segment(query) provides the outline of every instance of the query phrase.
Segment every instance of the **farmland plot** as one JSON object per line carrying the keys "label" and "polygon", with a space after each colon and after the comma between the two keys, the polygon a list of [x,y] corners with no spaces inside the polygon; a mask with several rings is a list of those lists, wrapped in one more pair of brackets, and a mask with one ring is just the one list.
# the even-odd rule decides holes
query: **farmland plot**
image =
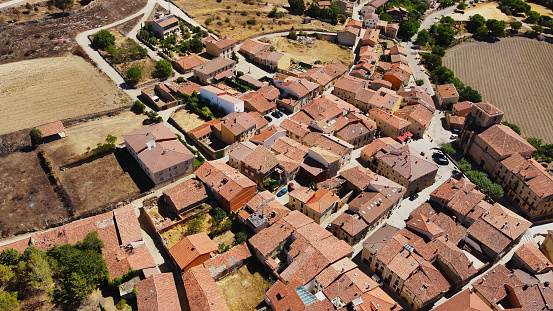
{"label": "farmland plot", "polygon": [[458,78],[466,84],[480,91],[484,101],[488,101],[497,106],[505,112],[504,120],[520,125],[523,137],[534,137],[541,138],[548,143],[553,143],[553,106],[551,102],[553,95],[553,89],[550,85],[551,75],[553,71],[553,61],[550,56],[553,55],[553,45],[525,38],[507,38],[495,43],[474,42],[457,46],[449,50],[443,60],[445,66],[453,70]]}

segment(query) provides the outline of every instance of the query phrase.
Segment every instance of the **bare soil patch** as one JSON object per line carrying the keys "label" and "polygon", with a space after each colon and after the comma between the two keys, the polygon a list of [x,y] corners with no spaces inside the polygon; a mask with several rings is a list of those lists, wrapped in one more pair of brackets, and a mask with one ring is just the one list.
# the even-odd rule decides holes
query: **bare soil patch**
{"label": "bare soil patch", "polygon": [[41,166],[36,151],[27,153],[17,152],[9,155],[0,159],[0,204],[0,236],[4,236],[11,235],[23,232],[39,230],[49,225],[63,220],[67,218],[68,214]]}
{"label": "bare soil patch", "polygon": [[464,14],[454,13],[450,15],[454,20],[461,21],[468,21],[470,16],[478,14],[482,15],[486,19],[495,19],[505,21],[511,21],[515,19],[505,14],[498,8],[499,4],[496,2],[482,2],[468,9],[466,9]]}
{"label": "bare soil patch", "polygon": [[[71,198],[73,204],[76,208],[75,213],[77,217],[85,213],[97,211],[107,205],[117,203],[125,200],[141,192],[139,188],[129,173],[144,174],[136,164],[129,153],[125,150],[118,150],[116,152],[90,162],[58,173],[61,181]],[[122,164],[132,165],[136,166],[132,171],[127,168],[122,168]],[[119,154],[126,152],[127,156]],[[124,157],[123,161],[120,157]],[[115,156],[118,155],[119,159]]]}
{"label": "bare soil patch", "polygon": [[83,31],[95,28],[115,22],[135,13],[146,5],[147,0],[95,0],[84,9],[67,16],[48,19],[42,19],[35,22],[18,23],[14,25],[8,24],[8,19],[3,17],[0,21],[0,36],[0,64],[30,59],[48,57],[61,56],[70,51],[77,45],[74,39],[77,34]]}
{"label": "bare soil patch", "polygon": [[191,112],[186,109],[183,109],[178,111],[174,114],[172,118],[186,131],[188,131],[193,129],[205,123],[205,121],[198,116],[198,115]]}
{"label": "bare soil patch", "polygon": [[550,80],[544,77],[550,77],[553,70],[553,61],[550,56],[553,55],[553,45],[545,42],[523,38],[507,38],[495,43],[474,42],[460,45],[448,50],[443,60],[444,64],[455,72],[456,76],[467,85],[471,86],[479,91],[485,101],[489,101],[505,112],[505,120],[517,124],[521,128],[523,137],[534,137],[543,139],[547,143],[553,143],[553,107],[548,99],[553,98],[553,89],[550,85]]}
{"label": "bare soil patch", "polygon": [[314,39],[312,44],[303,44],[299,42],[282,37],[276,37],[271,39],[271,41],[276,50],[290,54],[293,60],[312,64],[317,60],[323,61],[323,63],[335,61],[340,61],[348,66],[352,64],[354,58],[351,50],[342,48],[338,45],[324,40],[316,40]]}
{"label": "bare soil patch", "polygon": [[[1,15],[5,21],[14,20],[18,23],[30,20],[35,20],[50,16],[60,15],[64,12],[52,5],[48,6],[48,1],[31,0],[29,1],[24,1],[9,7],[0,10]],[[75,1],[71,9],[66,11],[75,11],[81,9],[87,5],[79,1]],[[27,3],[31,5],[31,9],[30,10],[26,7]]]}
{"label": "bare soil patch", "polygon": [[535,11],[541,14],[542,15],[553,17],[553,11],[550,9],[544,6],[537,4],[529,2],[526,2],[531,6],[531,10]]}
{"label": "bare soil patch", "polygon": [[107,116],[91,121],[82,123],[66,128],[66,138],[45,144],[44,148],[55,166],[58,167],[72,161],[72,159],[87,152],[88,148],[92,149],[96,147],[98,143],[104,143],[108,133],[117,137],[116,145],[124,142],[123,135],[144,127],[142,123],[146,116],[141,115],[137,115],[129,111],[125,111],[116,116],[111,117]]}
{"label": "bare soil patch", "polygon": [[228,306],[231,311],[246,311],[257,310],[259,305],[264,304],[264,296],[267,290],[272,286],[268,274],[258,262],[252,259],[252,261],[231,274],[220,280],[217,283],[222,292]]}
{"label": "bare soil patch", "polygon": [[81,58],[71,55],[71,56],[24,61],[0,66],[0,110],[2,114],[9,117],[4,118],[0,127],[0,134],[7,133],[52,122],[113,109],[129,104],[129,98],[120,90],[105,75]]}
{"label": "bare soil patch", "polygon": [[[313,21],[308,24],[302,24],[303,18],[297,15],[287,14],[282,18],[276,19],[267,17],[268,13],[277,5],[279,12],[287,12],[288,4],[286,0],[271,0],[260,2],[250,1],[248,5],[241,1],[234,0],[217,2],[216,0],[206,0],[202,1],[192,0],[174,0],[175,4],[181,8],[199,23],[206,27],[211,31],[222,37],[228,37],[239,41],[268,32],[289,31],[293,26],[296,30],[309,29],[314,29],[331,31],[343,29],[345,25],[340,25],[334,26],[330,24],[317,21]],[[256,19],[255,25],[249,25],[246,21]],[[209,18],[213,18],[212,22],[208,26],[204,21]]]}

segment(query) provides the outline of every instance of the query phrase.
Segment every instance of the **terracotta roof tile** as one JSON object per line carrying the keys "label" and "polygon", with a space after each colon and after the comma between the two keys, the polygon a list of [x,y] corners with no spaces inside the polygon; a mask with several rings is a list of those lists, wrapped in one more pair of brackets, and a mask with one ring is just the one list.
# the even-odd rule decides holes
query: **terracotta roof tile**
{"label": "terracotta roof tile", "polygon": [[293,140],[288,137],[281,137],[275,142],[271,148],[274,151],[279,154],[281,154],[297,161],[303,160],[307,154],[309,149],[308,147],[297,142]]}
{"label": "terracotta roof tile", "polygon": [[190,308],[190,311],[230,311],[226,303],[221,291],[207,270],[202,266],[198,266],[191,269],[183,275],[183,281]]}
{"label": "terracotta roof tile", "polygon": [[532,270],[531,272],[535,274],[538,273],[542,273],[545,269],[549,270],[553,267],[551,263],[547,258],[538,248],[535,244],[531,242],[527,242],[520,247],[514,254]]}
{"label": "terracotta roof tile", "polygon": [[180,58],[174,61],[178,64],[186,71],[187,71],[203,63],[203,60],[198,57],[197,55],[192,54]]}
{"label": "terracotta roof tile", "polygon": [[435,268],[430,263],[425,261],[419,266],[419,270],[405,281],[404,285],[421,301],[421,305],[425,305],[430,301],[441,294],[446,292],[450,289],[450,285],[443,275]]}
{"label": "terracotta roof tile", "polygon": [[[215,254],[219,248],[215,245],[205,232],[202,232],[197,234],[187,236],[169,249],[170,253],[181,269],[186,271],[190,269],[190,265],[196,261],[200,256],[205,255]],[[196,262],[196,265],[201,263]]]}
{"label": "terracotta roof tile", "polygon": [[263,174],[265,174],[271,170],[280,163],[272,152],[268,149],[260,145],[259,145],[241,161],[245,164],[251,168]]}
{"label": "terracotta roof tile", "polygon": [[416,180],[432,172],[436,172],[438,169],[438,165],[432,161],[425,157],[420,155],[420,152],[407,145],[399,147],[394,147],[390,145],[380,150],[375,156],[380,161],[384,162],[400,175],[410,181]]}
{"label": "terracotta roof tile", "polygon": [[263,114],[270,110],[275,108],[276,104],[273,102],[268,101],[263,94],[258,91],[249,91],[240,97],[240,99],[252,106],[255,111],[261,113],[259,114]]}
{"label": "terracotta roof tile", "polygon": [[343,213],[332,221],[332,225],[336,226],[349,235],[353,237],[367,229],[368,227],[367,223],[361,218],[357,215],[353,215],[345,213]]}
{"label": "terracotta roof tile", "polygon": [[204,184],[200,181],[192,179],[188,179],[169,189],[164,191],[163,193],[167,199],[171,201],[178,211],[182,211],[182,209],[186,208],[203,201],[208,198],[208,194]]}
{"label": "terracotta roof tile", "polygon": [[159,274],[153,275],[141,281],[136,285],[138,310],[167,311],[181,311],[180,304],[172,273],[163,273]]}
{"label": "terracotta roof tile", "polygon": [[255,55],[261,51],[270,47],[270,44],[250,39],[246,39],[242,44],[240,48],[240,52],[245,53],[252,55]]}
{"label": "terracotta roof tile", "polygon": [[479,296],[468,288],[451,298],[442,304],[431,310],[436,311],[448,311],[452,310],[461,311],[493,311]]}
{"label": "terracotta roof tile", "polygon": [[[347,304],[361,296],[362,294],[378,287],[378,284],[358,268],[355,268],[347,272],[322,291],[328,299],[335,299],[338,295],[338,286],[340,286],[339,294],[341,301]],[[344,280],[341,284],[341,280]]]}
{"label": "terracotta roof tile", "polygon": [[527,159],[516,153],[500,162],[504,167],[521,178],[525,183],[527,187],[539,197],[543,198],[548,196],[553,195],[553,177],[538,163],[533,159]]}
{"label": "terracotta roof tile", "polygon": [[251,257],[252,255],[248,248],[247,244],[243,243],[234,247],[228,251],[222,254],[219,254],[203,263],[204,268],[208,270],[213,278],[215,278],[226,270],[230,270],[237,265],[237,263],[241,262]]}
{"label": "terracotta roof tile", "polygon": [[521,153],[533,153],[536,149],[523,138],[513,131],[512,129],[505,125],[495,124],[477,136],[481,139],[502,157],[508,156],[518,152]]}
{"label": "terracotta roof tile", "polygon": [[195,175],[203,182],[210,187],[213,191],[217,192],[229,202],[237,195],[241,193],[241,191],[247,188],[254,188],[256,187],[255,183],[235,169],[220,161],[208,161],[195,171]]}
{"label": "terracotta roof tile", "polygon": [[493,268],[491,272],[475,281],[473,284],[473,288],[485,298],[492,306],[497,304],[507,296],[506,285],[513,287],[523,285],[525,284],[511,273],[512,272],[503,265],[498,265]]}
{"label": "terracotta roof tile", "polygon": [[42,137],[47,137],[53,135],[59,134],[65,132],[65,129],[61,121],[57,121],[55,122],[43,125],[37,127],[37,129],[41,131],[42,135]]}

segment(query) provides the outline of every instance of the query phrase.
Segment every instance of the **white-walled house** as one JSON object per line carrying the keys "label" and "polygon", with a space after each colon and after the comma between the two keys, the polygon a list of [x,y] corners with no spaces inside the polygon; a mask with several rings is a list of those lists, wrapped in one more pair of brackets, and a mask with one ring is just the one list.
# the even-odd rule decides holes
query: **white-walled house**
{"label": "white-walled house", "polygon": [[225,110],[226,113],[228,114],[232,112],[244,112],[244,101],[232,96],[228,95],[225,91],[213,86],[209,85],[210,86],[202,86],[200,89],[200,97],[207,99],[213,104],[217,105]]}

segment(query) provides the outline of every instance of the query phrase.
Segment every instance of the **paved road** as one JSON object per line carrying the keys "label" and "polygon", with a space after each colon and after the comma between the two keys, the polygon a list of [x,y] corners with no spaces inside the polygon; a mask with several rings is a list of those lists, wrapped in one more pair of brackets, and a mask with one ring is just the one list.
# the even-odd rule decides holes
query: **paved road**
{"label": "paved road", "polygon": [[0,3],[0,9],[14,5],[15,5],[21,2],[25,1],[27,0],[12,0],[4,3]]}

